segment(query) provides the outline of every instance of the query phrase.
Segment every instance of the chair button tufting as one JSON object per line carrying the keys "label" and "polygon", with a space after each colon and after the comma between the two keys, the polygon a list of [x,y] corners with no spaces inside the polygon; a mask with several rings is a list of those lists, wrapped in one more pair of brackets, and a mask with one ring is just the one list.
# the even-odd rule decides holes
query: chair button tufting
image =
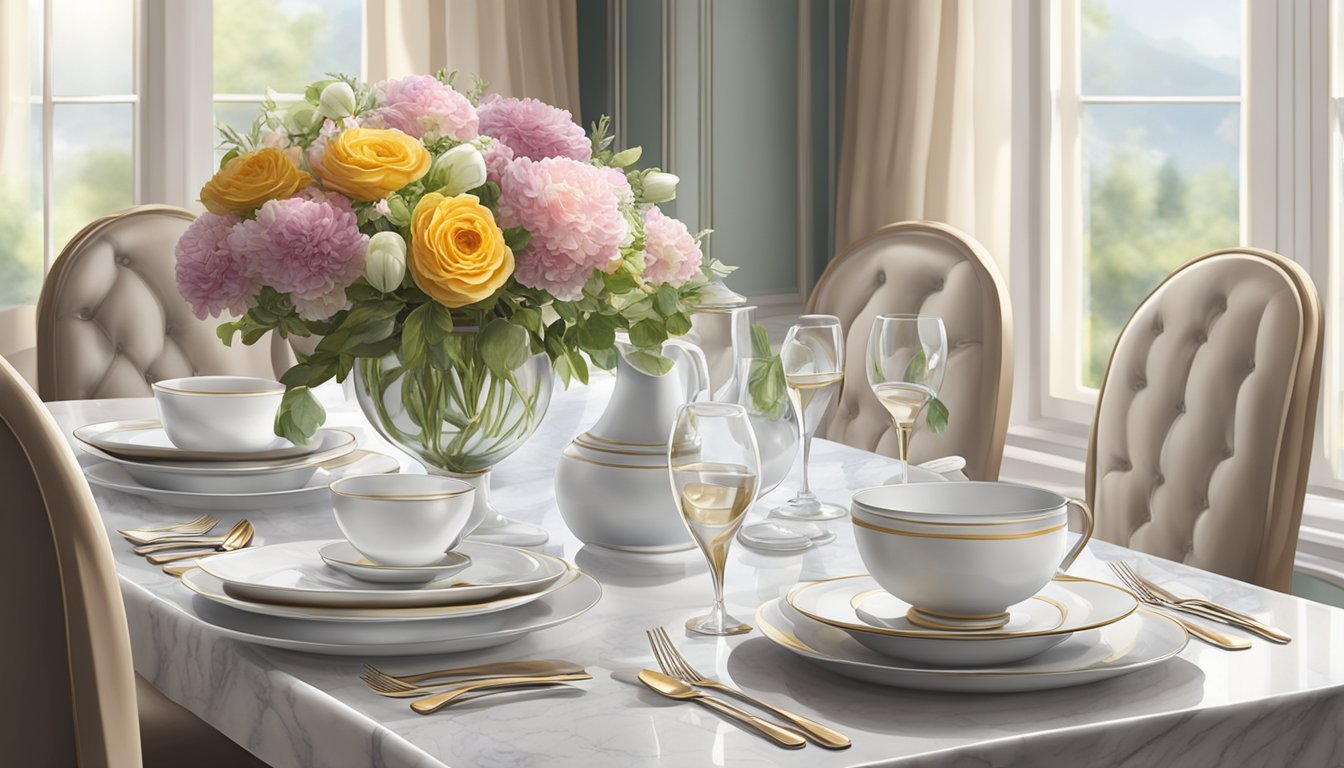
{"label": "chair button tufting", "polygon": [[933,286],[936,291],[941,291],[945,288],[946,280],[942,278],[940,278],[934,281]]}
{"label": "chair button tufting", "polygon": [[125,255],[121,255],[116,258],[117,263],[123,266],[129,265],[130,261],[129,256]]}
{"label": "chair button tufting", "polygon": [[147,383],[152,384],[156,381],[151,373],[146,373],[144,377]]}
{"label": "chair button tufting", "polygon": [[1186,414],[1186,404],[1182,401],[1177,404],[1176,409],[1179,414]]}
{"label": "chair button tufting", "polygon": [[1201,509],[1205,510],[1209,509],[1210,505],[1208,497],[1206,496],[1201,498]]}
{"label": "chair button tufting", "polygon": [[1164,332],[1164,327],[1161,323],[1157,323],[1153,325],[1152,331],[1154,336],[1160,335]]}
{"label": "chair button tufting", "polygon": [[81,308],[77,314],[78,319],[84,320],[86,321],[92,319],[92,313],[90,309],[86,308]]}
{"label": "chair button tufting", "polygon": [[114,346],[114,350],[116,354],[121,354],[123,351],[123,345],[118,343]]}
{"label": "chair button tufting", "polygon": [[1135,391],[1139,391],[1144,389],[1147,385],[1146,379],[1142,377],[1134,379],[1132,386]]}
{"label": "chair button tufting", "polygon": [[1224,459],[1231,459],[1234,454],[1234,449],[1230,446],[1225,448],[1223,453]]}
{"label": "chair button tufting", "polygon": [[1208,335],[1202,332],[1195,337],[1196,342],[1199,344],[1203,344],[1207,343],[1208,339]]}
{"label": "chair button tufting", "polygon": [[876,278],[878,284],[885,284],[886,280],[886,276],[885,271],[878,271]]}

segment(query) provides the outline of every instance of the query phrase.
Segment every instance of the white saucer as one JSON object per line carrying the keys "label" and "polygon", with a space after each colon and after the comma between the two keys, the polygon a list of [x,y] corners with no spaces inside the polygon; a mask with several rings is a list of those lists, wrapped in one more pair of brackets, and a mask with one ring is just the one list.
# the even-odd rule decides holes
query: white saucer
{"label": "white saucer", "polygon": [[86,425],[75,429],[72,435],[79,441],[118,458],[133,460],[164,460],[210,462],[229,461],[270,461],[308,456],[319,448],[316,439],[305,446],[299,446],[277,436],[270,446],[261,451],[240,453],[193,451],[179,448],[173,444],[158,419],[109,421]]}
{"label": "white saucer", "polygon": [[812,522],[802,521],[779,522],[769,519],[744,526],[739,531],[737,537],[745,546],[764,551],[779,552],[798,552],[829,543],[836,538],[836,534]]}
{"label": "white saucer", "polygon": [[756,624],[767,638],[785,649],[835,673],[866,682],[897,687],[950,692],[999,693],[1054,689],[1099,681],[1148,668],[1178,655],[1189,639],[1184,629],[1170,618],[1145,610],[1100,628],[1077,633],[1060,644],[1026,660],[1011,664],[959,669],[895,660],[865,647],[843,631],[811,620],[793,610],[780,598],[765,603],[756,613]]}
{"label": "white saucer", "polygon": [[317,553],[327,565],[362,581],[393,584],[420,584],[454,575],[471,565],[471,558],[457,551],[446,552],[438,562],[423,566],[391,566],[373,562],[347,541],[336,541],[321,547]]}
{"label": "white saucer", "polygon": [[[175,491],[149,487],[137,482],[121,465],[108,461],[99,461],[84,467],[84,474],[92,485],[143,497],[169,508],[223,512],[252,512],[283,509],[318,502],[329,503],[329,486],[332,481],[347,474],[389,473],[399,471],[400,463],[392,457],[368,451],[359,451],[360,455],[353,462],[328,469],[318,469],[302,487],[287,491],[206,493]],[[236,488],[249,488],[244,481]]]}
{"label": "white saucer", "polygon": [[397,656],[453,653],[498,647],[534,632],[568,622],[590,609],[601,598],[601,586],[591,577],[581,572],[575,580],[527,605],[477,616],[420,621],[386,620],[377,622],[337,623],[268,616],[239,611],[198,596],[192,602],[189,610],[225,637],[266,646],[312,653],[343,656]]}
{"label": "white saucer", "polygon": [[535,552],[470,541],[463,543],[456,549],[471,558],[471,566],[454,576],[422,584],[380,584],[361,581],[327,566],[317,552],[332,541],[302,541],[239,550],[200,561],[199,568],[223,581],[225,592],[238,599],[300,606],[349,608],[430,607],[479,603],[504,597],[537,592],[562,578],[569,568],[563,560]]}
{"label": "white saucer", "polygon": [[213,602],[250,613],[296,619],[347,623],[352,622],[375,622],[392,620],[415,621],[429,621],[476,616],[507,610],[528,604],[566,586],[578,577],[578,571],[570,569],[564,577],[535,592],[515,595],[482,602],[443,606],[378,608],[351,608],[299,606],[252,601],[238,598],[230,594],[224,582],[201,569],[199,565],[182,576],[181,582],[186,588]]}
{"label": "white saucer", "polygon": [[1037,596],[1009,608],[1009,623],[997,629],[975,631],[931,629],[914,624],[906,617],[911,605],[882,590],[871,576],[860,575],[798,585],[783,599],[795,611],[813,621],[840,630],[867,647],[883,655],[946,667],[968,667],[1010,663],[1034,656],[1066,641],[1071,634],[1105,626],[1123,619],[1137,610],[1137,600],[1127,591],[1107,583],[1066,576],[1051,582]]}

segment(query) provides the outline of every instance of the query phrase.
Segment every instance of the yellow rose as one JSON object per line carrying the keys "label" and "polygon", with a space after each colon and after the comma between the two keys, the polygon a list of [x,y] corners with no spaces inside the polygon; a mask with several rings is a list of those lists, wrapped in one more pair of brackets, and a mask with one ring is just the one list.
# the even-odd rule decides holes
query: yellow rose
{"label": "yellow rose", "polygon": [[431,157],[419,141],[399,131],[390,129],[349,128],[336,135],[329,140],[314,170],[326,188],[339,192],[355,200],[374,201],[381,199],[424,176],[431,166]]}
{"label": "yellow rose", "polygon": [[477,197],[467,194],[448,197],[435,192],[424,196],[414,210],[411,223],[412,241],[410,267],[415,283],[436,302],[451,308],[461,307],[486,299],[505,283],[514,270],[514,257],[489,209],[481,205]]}
{"label": "yellow rose", "polygon": [[312,180],[310,176],[299,169],[285,152],[277,148],[264,148],[255,151],[241,154],[229,160],[201,189],[200,200],[209,212],[219,215],[241,213],[257,208],[268,200],[288,198],[309,185]]}

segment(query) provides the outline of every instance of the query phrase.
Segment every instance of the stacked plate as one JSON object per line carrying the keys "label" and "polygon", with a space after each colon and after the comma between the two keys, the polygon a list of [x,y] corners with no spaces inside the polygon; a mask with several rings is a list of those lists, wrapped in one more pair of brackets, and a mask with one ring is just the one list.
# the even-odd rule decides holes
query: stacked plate
{"label": "stacked plate", "polygon": [[596,604],[601,592],[598,582],[559,559],[531,551],[477,542],[465,542],[440,564],[415,569],[382,567],[363,558],[345,541],[294,542],[242,550],[205,559],[182,577],[182,584],[196,594],[195,612],[229,637],[274,647],[335,655],[407,655],[457,652],[497,646],[577,617]]}
{"label": "stacked plate", "polygon": [[395,458],[357,448],[354,435],[341,429],[320,429],[307,446],[297,446],[279,437],[265,449],[247,453],[208,452],[185,450],[174,446],[157,420],[103,422],[82,427],[73,432],[84,451],[100,460],[84,468],[91,484],[145,497],[169,506],[217,511],[246,511],[308,503],[325,498],[330,482],[346,474],[395,472],[399,466]]}
{"label": "stacked plate", "polygon": [[905,617],[911,606],[882,590],[871,576],[860,575],[798,585],[785,596],[762,605],[756,617],[764,635],[782,647],[838,674],[887,685],[939,691],[998,692],[1041,690],[1092,682],[1137,671],[1173,657],[1183,649],[1188,637],[1180,625],[1158,614],[1138,610],[1137,600],[1127,591],[1107,583],[1074,577],[1059,576],[1034,597],[1010,608],[1008,624],[993,630],[940,630],[916,626]]}

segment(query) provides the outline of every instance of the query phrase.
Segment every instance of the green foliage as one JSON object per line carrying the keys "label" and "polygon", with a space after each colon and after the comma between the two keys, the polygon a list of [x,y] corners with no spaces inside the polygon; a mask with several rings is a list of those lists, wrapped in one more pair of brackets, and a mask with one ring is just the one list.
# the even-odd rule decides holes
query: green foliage
{"label": "green foliage", "polygon": [[786,384],[782,359],[771,350],[767,328],[754,323],[750,328],[752,353],[752,358],[748,367],[747,389],[753,409],[773,420],[783,417],[787,405]]}
{"label": "green foliage", "polygon": [[305,445],[325,419],[325,411],[307,386],[289,386],[284,395],[275,420],[275,433],[298,445]]}

